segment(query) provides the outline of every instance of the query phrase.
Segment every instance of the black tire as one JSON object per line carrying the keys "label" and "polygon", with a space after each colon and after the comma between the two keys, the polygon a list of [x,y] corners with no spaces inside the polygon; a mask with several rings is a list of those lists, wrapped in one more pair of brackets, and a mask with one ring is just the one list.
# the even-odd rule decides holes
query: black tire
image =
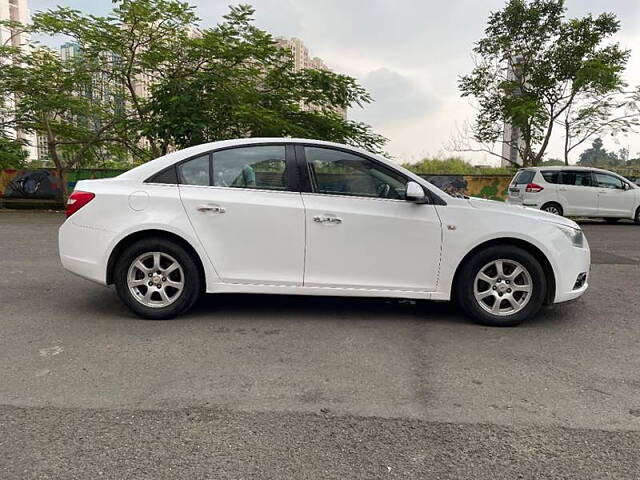
{"label": "black tire", "polygon": [[610,224],[614,224],[618,222],[620,220],[619,218],[609,217],[605,217],[604,219],[606,223]]}
{"label": "black tire", "polygon": [[640,225],[640,208],[639,206],[635,213],[634,220],[635,224]]}
{"label": "black tire", "polygon": [[[138,241],[126,248],[117,261],[114,272],[114,281],[117,293],[122,302],[134,313],[142,318],[152,320],[164,320],[171,319],[191,308],[199,298],[202,290],[203,280],[196,262],[192,255],[181,246],[169,240],[156,237],[150,237]],[[128,285],[128,276],[131,265],[136,259],[149,252],[159,252],[170,257],[162,257],[164,262],[168,258],[172,257],[180,266],[179,278],[184,283],[180,293],[174,292],[177,296],[166,306],[155,307],[145,305],[135,298]]]}
{"label": "black tire", "polygon": [[561,216],[563,216],[563,209],[561,205],[555,202],[548,202],[541,207],[541,210]]}
{"label": "black tire", "polygon": [[[547,288],[547,280],[543,269],[538,260],[527,251],[511,245],[495,245],[478,252],[463,265],[456,278],[455,295],[460,306],[467,315],[476,322],[484,325],[500,327],[510,327],[515,326],[532,317],[539,311],[545,299]],[[477,274],[487,265],[494,261],[501,259],[515,261],[527,270],[531,278],[532,290],[529,300],[522,309],[510,315],[495,315],[482,308],[474,294],[474,284]]]}

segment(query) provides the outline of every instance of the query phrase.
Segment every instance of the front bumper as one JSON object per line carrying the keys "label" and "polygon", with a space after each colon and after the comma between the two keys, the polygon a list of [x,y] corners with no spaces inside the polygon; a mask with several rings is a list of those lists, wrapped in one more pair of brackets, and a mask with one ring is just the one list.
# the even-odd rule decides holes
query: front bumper
{"label": "front bumper", "polygon": [[[590,251],[585,237],[585,248],[581,248],[571,247],[571,251],[556,257],[558,264],[556,267],[556,291],[554,303],[559,303],[573,300],[581,296],[587,291],[590,271]],[[586,278],[581,285],[576,288],[576,282],[581,274],[586,274]]]}

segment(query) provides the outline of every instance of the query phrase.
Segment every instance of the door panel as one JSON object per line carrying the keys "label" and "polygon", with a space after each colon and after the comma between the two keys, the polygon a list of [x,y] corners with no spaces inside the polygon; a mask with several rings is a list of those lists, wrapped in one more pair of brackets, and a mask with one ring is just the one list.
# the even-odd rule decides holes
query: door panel
{"label": "door panel", "polygon": [[433,205],[418,205],[405,201],[313,194],[302,194],[306,210],[307,248],[304,285],[309,286],[428,291],[436,290],[441,251],[441,224]]}
{"label": "door panel", "polygon": [[303,281],[305,238],[305,214],[300,192],[292,191],[297,185],[297,168],[292,147],[280,144],[245,146],[216,151],[206,156],[188,160],[178,166],[180,196],[186,212],[197,235],[222,281],[229,283],[240,283],[301,286]]}
{"label": "door panel", "polygon": [[632,215],[632,211],[635,206],[635,193],[634,189],[625,190],[625,182],[619,177],[609,174],[598,172],[594,172],[593,177],[598,193],[598,214],[606,216],[628,217]]}
{"label": "door panel", "polygon": [[562,171],[560,183],[558,186],[558,196],[564,207],[564,215],[579,215],[590,216],[597,215],[598,209],[598,193],[596,188],[592,186],[591,171],[579,170],[581,171]]}
{"label": "door panel", "polygon": [[306,228],[307,236],[304,286],[398,290],[431,291],[436,289],[441,253],[441,224],[434,205],[420,204],[405,201],[407,178],[399,172],[365,156],[333,148],[306,147],[297,151],[303,158],[302,172],[308,174],[308,185],[312,192],[302,194],[306,212]]}
{"label": "door panel", "polygon": [[300,193],[180,185],[180,194],[186,212],[199,238],[219,276],[224,282],[300,286],[303,280],[305,237],[304,239],[305,221],[304,209]]}

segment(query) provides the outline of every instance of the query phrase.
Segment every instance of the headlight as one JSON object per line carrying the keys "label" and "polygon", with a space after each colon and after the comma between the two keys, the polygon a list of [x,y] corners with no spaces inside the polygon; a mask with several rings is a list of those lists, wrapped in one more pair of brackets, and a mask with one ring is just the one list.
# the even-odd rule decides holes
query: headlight
{"label": "headlight", "polygon": [[571,227],[560,225],[555,225],[559,230],[563,232],[572,243],[575,247],[584,248],[584,235],[581,229],[576,229]]}

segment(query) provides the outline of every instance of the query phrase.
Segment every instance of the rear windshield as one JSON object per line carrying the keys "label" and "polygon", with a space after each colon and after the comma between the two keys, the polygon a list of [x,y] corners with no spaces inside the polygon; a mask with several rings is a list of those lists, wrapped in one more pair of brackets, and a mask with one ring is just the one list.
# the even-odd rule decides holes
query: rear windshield
{"label": "rear windshield", "polygon": [[559,180],[560,172],[556,170],[554,171],[542,171],[541,173],[546,182],[549,183],[555,184],[559,183]]}
{"label": "rear windshield", "polygon": [[513,185],[526,184],[532,183],[532,181],[535,175],[535,170],[520,170],[513,179],[512,183]]}

